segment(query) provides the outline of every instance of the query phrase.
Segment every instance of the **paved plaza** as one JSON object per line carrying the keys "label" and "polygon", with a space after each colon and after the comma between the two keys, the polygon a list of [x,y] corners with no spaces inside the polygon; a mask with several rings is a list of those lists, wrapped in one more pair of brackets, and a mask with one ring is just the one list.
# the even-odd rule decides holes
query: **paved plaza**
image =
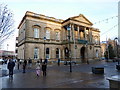
{"label": "paved plaza", "polygon": [[[105,62],[104,60],[100,60],[102,61],[90,62],[90,64],[80,64],[72,65],[72,70],[71,74],[69,71],[70,71],[69,65],[63,65],[57,66],[57,64],[52,64],[54,65],[49,64],[47,67],[47,75],[46,77],[42,75],[42,72],[40,76],[41,77],[37,77],[36,75],[35,68],[34,64],[33,67],[31,69],[27,68],[26,73],[22,73],[22,67],[21,65],[20,70],[17,70],[17,64],[14,70],[14,75],[13,80],[10,80],[8,74],[6,73],[8,73],[6,65],[2,65],[0,66],[2,69],[2,74],[0,78],[1,82],[2,88],[109,88],[109,82],[106,78],[115,75],[120,75],[120,72],[116,70],[116,66],[117,62]],[[91,68],[94,66],[100,66],[104,67],[104,74],[93,74]]]}

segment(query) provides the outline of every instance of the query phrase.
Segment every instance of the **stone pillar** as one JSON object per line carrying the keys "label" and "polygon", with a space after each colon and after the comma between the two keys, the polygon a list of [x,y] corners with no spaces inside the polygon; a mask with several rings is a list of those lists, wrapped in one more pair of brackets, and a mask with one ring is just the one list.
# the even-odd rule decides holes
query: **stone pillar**
{"label": "stone pillar", "polygon": [[89,34],[90,42],[91,44],[93,40],[92,39],[92,32],[90,28],[89,30]]}
{"label": "stone pillar", "polygon": [[79,26],[77,26],[78,34],[78,39],[80,39],[80,33]]}
{"label": "stone pillar", "polygon": [[71,41],[74,40],[74,24],[71,24]]}
{"label": "stone pillar", "polygon": [[84,40],[87,40],[86,35],[86,26],[84,29]]}

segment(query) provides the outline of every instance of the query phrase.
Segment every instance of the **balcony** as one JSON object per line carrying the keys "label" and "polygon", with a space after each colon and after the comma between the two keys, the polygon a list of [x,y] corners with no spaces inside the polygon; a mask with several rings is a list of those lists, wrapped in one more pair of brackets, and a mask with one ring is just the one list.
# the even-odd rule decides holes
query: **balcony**
{"label": "balcony", "polygon": [[77,39],[77,42],[80,44],[87,44],[89,42],[86,40]]}

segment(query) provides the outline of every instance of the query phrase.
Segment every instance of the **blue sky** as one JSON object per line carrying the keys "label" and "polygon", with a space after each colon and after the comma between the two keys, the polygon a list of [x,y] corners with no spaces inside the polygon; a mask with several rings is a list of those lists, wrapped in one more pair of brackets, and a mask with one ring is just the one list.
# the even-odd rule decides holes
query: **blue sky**
{"label": "blue sky", "polygon": [[[94,23],[108,18],[110,17],[117,16],[118,14],[118,1],[120,0],[0,0],[0,3],[7,4],[9,9],[14,13],[14,17],[16,30],[15,35],[14,37],[10,38],[9,40],[4,43],[3,48],[3,49],[7,49],[7,43],[9,43],[9,47],[8,50],[13,50],[15,49],[15,45],[14,47],[13,44],[10,44],[12,40],[12,42],[12,43],[16,43],[14,42],[13,41],[15,40],[15,36],[18,36],[17,35],[18,31],[17,28],[20,22],[26,11],[31,11],[40,14],[45,14],[43,15],[54,17],[58,19],[66,19],[73,16],[78,16],[76,15],[82,14],[87,18],[94,24],[93,27],[98,28],[100,29],[101,33],[101,41],[106,40],[106,36],[108,38],[114,39],[118,34],[118,26],[115,27],[113,26],[118,24],[118,18],[116,17],[107,21],[107,20],[103,22],[95,24]],[[107,32],[105,32],[109,30],[111,31]],[[14,48],[11,48],[12,47]]]}

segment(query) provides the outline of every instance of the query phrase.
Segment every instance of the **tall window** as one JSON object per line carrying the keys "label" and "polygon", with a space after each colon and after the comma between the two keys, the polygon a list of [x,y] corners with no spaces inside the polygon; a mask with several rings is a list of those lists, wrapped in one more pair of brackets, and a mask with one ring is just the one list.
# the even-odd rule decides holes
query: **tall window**
{"label": "tall window", "polygon": [[39,38],[39,29],[38,28],[34,28],[34,38]]}
{"label": "tall window", "polygon": [[60,58],[59,55],[60,57],[59,53],[59,49],[57,48],[56,48],[56,58]]}
{"label": "tall window", "polygon": [[98,50],[96,50],[96,56],[98,59],[99,54]]}
{"label": "tall window", "polygon": [[46,58],[50,58],[49,55],[49,48],[46,48]]}
{"label": "tall window", "polygon": [[36,46],[36,48],[34,48],[34,59],[39,59],[39,50]]}
{"label": "tall window", "polygon": [[95,40],[95,44],[98,44],[98,40],[96,36]]}
{"label": "tall window", "polygon": [[50,30],[46,30],[46,39],[50,39]]}
{"label": "tall window", "polygon": [[74,33],[75,33],[74,36],[75,34],[75,39],[79,38],[78,37],[78,31],[75,30]]}
{"label": "tall window", "polygon": [[60,40],[60,32],[56,32],[56,40]]}

